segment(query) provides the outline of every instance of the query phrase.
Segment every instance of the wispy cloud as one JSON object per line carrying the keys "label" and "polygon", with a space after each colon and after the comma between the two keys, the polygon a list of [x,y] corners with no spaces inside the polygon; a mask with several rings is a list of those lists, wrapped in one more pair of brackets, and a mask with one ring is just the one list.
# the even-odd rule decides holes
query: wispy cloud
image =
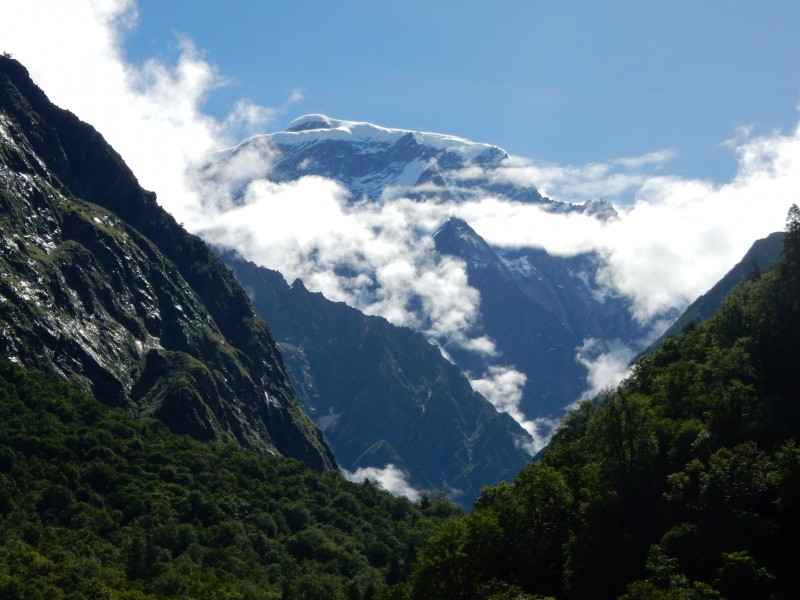
{"label": "wispy cloud", "polygon": [[414,502],[418,500],[422,492],[411,485],[408,481],[408,473],[392,464],[388,463],[384,468],[372,467],[359,468],[354,471],[341,470],[346,479],[353,482],[361,483],[367,480],[379,483],[382,488],[391,493],[398,496],[403,496]]}
{"label": "wispy cloud", "polygon": [[[307,177],[281,184],[258,178],[246,184],[233,200],[227,181],[238,181],[240,174],[227,165],[204,173],[194,187],[205,190],[213,204],[204,208],[205,221],[196,223],[195,231],[214,243],[239,249],[248,259],[280,271],[290,280],[301,277],[307,286],[337,301],[343,301],[368,313],[383,316],[395,324],[420,330],[443,346],[453,344],[488,355],[495,354],[494,344],[485,337],[473,333],[478,316],[479,294],[468,284],[465,264],[459,259],[437,254],[430,235],[447,215],[447,206],[430,206],[406,200],[389,203],[350,204],[345,190],[336,182],[318,177]],[[248,159],[242,159],[242,172],[248,171],[254,164]],[[213,182],[221,182],[226,189],[222,190]]]}
{"label": "wispy cloud", "polygon": [[[795,191],[800,183],[800,133],[795,132],[741,140],[736,150],[739,160],[739,170],[731,182],[719,186],[708,181],[638,171],[625,177],[624,187],[634,200],[616,204],[619,218],[603,222],[585,215],[547,212],[534,205],[509,202],[493,197],[455,208],[489,243],[501,246],[541,246],[553,254],[569,255],[594,249],[605,257],[608,264],[603,275],[605,283],[634,301],[637,316],[644,322],[667,310],[682,307],[708,289],[739,260],[754,241],[782,228],[787,209],[795,199]],[[589,165],[585,168],[551,166],[548,172],[531,173],[524,165],[508,171],[509,180],[526,181],[528,177],[538,176],[546,183],[556,181],[571,186],[563,191],[567,197],[585,199],[604,188],[613,201],[614,180],[607,180],[612,165]]]}
{"label": "wispy cloud", "polygon": [[520,408],[524,388],[527,378],[525,374],[507,366],[497,365],[489,368],[487,372],[481,377],[470,382],[473,388],[491,401],[498,411],[507,413],[524,428],[531,438],[518,440],[518,444],[531,455],[542,449],[548,442],[557,425],[557,419],[549,418],[542,418],[528,419]]}
{"label": "wispy cloud", "polygon": [[227,118],[217,120],[202,110],[208,94],[229,82],[187,36],[177,39],[179,51],[174,63],[154,58],[137,65],[125,60],[123,48],[124,37],[135,27],[138,12],[135,0],[77,0],[54,2],[43,0],[5,0],[1,9],[0,36],[4,48],[28,68],[34,80],[56,104],[68,109],[97,128],[129,164],[145,188],[156,191],[160,202],[180,221],[189,221],[199,201],[184,175],[186,169],[209,152],[233,144],[238,136],[252,134],[255,128],[262,128],[300,97],[300,92],[293,93],[282,107],[272,108],[259,106],[245,99],[240,100]]}
{"label": "wispy cloud", "polygon": [[587,370],[587,379],[588,387],[582,395],[576,402],[594,399],[601,391],[615,388],[631,371],[631,361],[636,355],[636,351],[618,340],[606,342],[592,338],[587,338],[577,352],[576,358]]}
{"label": "wispy cloud", "polygon": [[562,165],[525,157],[511,156],[498,168],[489,169],[474,165],[456,175],[459,179],[468,180],[483,177],[494,183],[509,183],[521,187],[536,187],[542,195],[561,201],[580,204],[594,199],[603,198],[617,202],[627,199],[646,182],[662,171],[676,153],[670,150],[661,150],[637,157],[626,157],[579,165]]}
{"label": "wispy cloud", "polygon": [[677,156],[676,150],[658,150],[660,151],[651,152],[641,156],[625,157],[612,160],[609,163],[619,165],[627,169],[640,169],[644,167],[652,168],[654,167],[659,169],[665,166],[671,160]]}

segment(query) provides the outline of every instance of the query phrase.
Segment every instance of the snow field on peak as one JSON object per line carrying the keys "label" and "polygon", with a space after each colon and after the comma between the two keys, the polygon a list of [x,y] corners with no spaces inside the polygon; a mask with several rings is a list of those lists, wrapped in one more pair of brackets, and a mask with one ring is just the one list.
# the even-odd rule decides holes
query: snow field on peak
{"label": "snow field on peak", "polygon": [[488,152],[495,153],[505,156],[505,152],[497,146],[475,142],[455,136],[437,133],[421,132],[395,128],[387,128],[364,122],[333,119],[324,115],[313,114],[300,117],[290,122],[285,131],[269,134],[273,141],[280,144],[306,143],[312,141],[329,140],[356,141],[380,144],[394,144],[403,136],[412,134],[417,143],[435,150],[455,152],[468,161]]}

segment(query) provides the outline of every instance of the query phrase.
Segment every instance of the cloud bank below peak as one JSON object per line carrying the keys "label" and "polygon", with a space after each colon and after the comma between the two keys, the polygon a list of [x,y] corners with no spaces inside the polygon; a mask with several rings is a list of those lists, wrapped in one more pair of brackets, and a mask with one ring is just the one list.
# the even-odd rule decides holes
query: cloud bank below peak
{"label": "cloud bank below peak", "polygon": [[377,467],[365,467],[359,468],[352,472],[342,469],[342,473],[347,480],[357,483],[362,483],[366,480],[379,484],[381,488],[396,496],[403,496],[416,503],[422,495],[422,491],[414,487],[408,480],[409,476],[407,472],[397,467],[394,464],[390,463],[383,468]]}

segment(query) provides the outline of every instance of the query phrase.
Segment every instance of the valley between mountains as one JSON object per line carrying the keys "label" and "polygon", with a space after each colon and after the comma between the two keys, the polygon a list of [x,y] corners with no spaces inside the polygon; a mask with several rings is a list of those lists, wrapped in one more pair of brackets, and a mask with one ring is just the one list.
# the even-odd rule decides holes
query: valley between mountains
{"label": "valley between mountains", "polygon": [[[466,217],[470,204],[503,197],[540,211],[608,223],[617,216],[612,205],[599,201],[576,205],[544,197],[533,185],[508,178],[509,155],[497,147],[441,134],[405,131],[311,114],[292,121],[285,131],[255,137],[208,157],[192,175],[209,217],[190,233],[160,206],[97,130],[50,102],[20,63],[5,55],[0,58],[0,577],[0,598],[113,598],[384,599],[793,598],[797,594],[800,466],[797,369],[800,359],[800,211],[793,205],[783,231],[758,242],[731,272],[681,316],[675,308],[645,312],[610,280],[607,256],[596,250],[557,255],[535,246],[515,247],[482,238]],[[329,192],[343,213],[370,223],[366,236],[344,226],[330,240],[301,236],[289,244],[262,219],[262,235],[241,227],[242,219],[265,218],[266,191],[310,183]],[[618,387],[600,389],[597,370],[613,360],[627,376]]]}

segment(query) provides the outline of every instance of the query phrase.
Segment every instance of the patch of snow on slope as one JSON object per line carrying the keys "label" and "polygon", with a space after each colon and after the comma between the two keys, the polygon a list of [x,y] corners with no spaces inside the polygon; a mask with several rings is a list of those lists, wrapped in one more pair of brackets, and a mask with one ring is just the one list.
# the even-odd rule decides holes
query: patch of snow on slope
{"label": "patch of snow on slope", "polygon": [[509,271],[522,275],[524,277],[529,277],[538,273],[536,267],[531,264],[528,257],[524,255],[516,258],[509,258],[501,253],[498,253],[503,264]]}
{"label": "patch of snow on slope", "polygon": [[0,139],[9,144],[13,145],[15,143],[8,132],[7,123],[4,116],[0,115]]}

